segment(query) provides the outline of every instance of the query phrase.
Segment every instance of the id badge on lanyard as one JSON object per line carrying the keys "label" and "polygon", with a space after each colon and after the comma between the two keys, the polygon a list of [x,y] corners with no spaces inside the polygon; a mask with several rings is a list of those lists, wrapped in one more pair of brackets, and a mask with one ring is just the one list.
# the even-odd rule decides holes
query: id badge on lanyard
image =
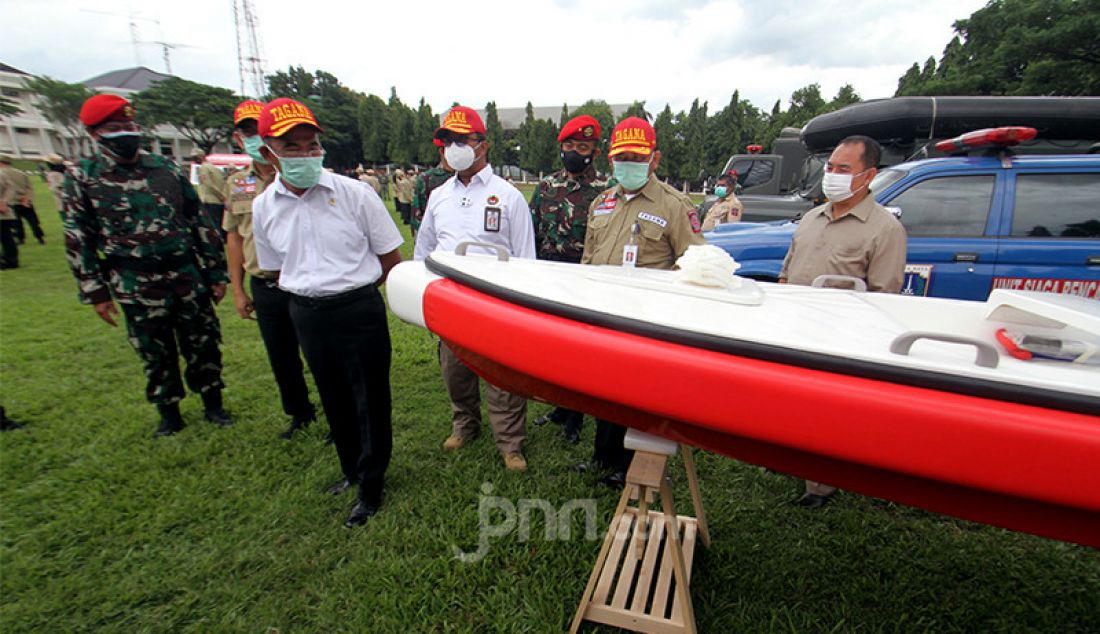
{"label": "id badge on lanyard", "polygon": [[640,224],[636,220],[631,229],[630,237],[628,243],[623,247],[622,266],[626,268],[635,268],[637,259],[638,249],[638,237],[640,233]]}

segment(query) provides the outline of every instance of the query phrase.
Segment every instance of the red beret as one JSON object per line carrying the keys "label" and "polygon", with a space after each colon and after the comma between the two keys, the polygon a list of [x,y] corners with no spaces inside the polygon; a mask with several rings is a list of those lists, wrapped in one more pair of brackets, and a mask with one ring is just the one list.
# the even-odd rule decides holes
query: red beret
{"label": "red beret", "polygon": [[132,121],[134,117],[134,109],[131,103],[120,96],[109,94],[98,94],[87,99],[82,106],[79,115],[80,120],[86,127],[93,128],[107,121]]}
{"label": "red beret", "polygon": [[435,131],[434,138],[440,138],[445,130],[458,134],[463,135],[475,133],[486,134],[486,128],[479,115],[474,109],[463,106],[454,106],[447,113],[441,126]]}
{"label": "red beret", "polygon": [[650,155],[656,145],[655,129],[644,119],[637,117],[628,117],[617,124],[612,133],[608,156],[612,157],[620,153],[629,152],[645,155]]}
{"label": "red beret", "polygon": [[434,146],[442,148],[445,144],[441,140],[437,138],[433,138],[432,141]]}
{"label": "red beret", "polygon": [[258,121],[264,105],[263,103],[255,100],[246,100],[238,104],[234,112],[234,125],[238,125],[245,120],[252,119]]}
{"label": "red beret", "polygon": [[258,121],[258,132],[261,137],[280,137],[290,130],[299,125],[309,125],[323,132],[311,110],[300,102],[287,98],[280,98],[267,103],[260,113]]}
{"label": "red beret", "polygon": [[601,127],[598,121],[593,117],[586,115],[580,115],[569,120],[563,127],[558,136],[559,143],[571,138],[578,140],[599,140],[601,133]]}

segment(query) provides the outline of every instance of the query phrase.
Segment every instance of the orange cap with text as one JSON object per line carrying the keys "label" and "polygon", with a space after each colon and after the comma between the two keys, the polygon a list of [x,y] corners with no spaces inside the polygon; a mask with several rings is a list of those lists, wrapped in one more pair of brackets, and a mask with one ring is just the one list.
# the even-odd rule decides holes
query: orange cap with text
{"label": "orange cap with text", "polygon": [[280,137],[290,130],[299,125],[308,125],[316,128],[319,132],[323,132],[311,110],[300,102],[287,98],[280,98],[267,103],[261,111],[258,121],[258,129],[260,137]]}
{"label": "orange cap with text", "polygon": [[630,152],[645,155],[651,154],[656,145],[656,138],[654,128],[644,119],[637,117],[628,117],[617,124],[612,133],[608,155],[612,157],[625,152]]}
{"label": "orange cap with text", "polygon": [[474,109],[463,106],[454,106],[447,113],[441,126],[436,130],[434,137],[439,139],[446,130],[460,135],[477,134],[486,134],[486,128],[479,115]]}
{"label": "orange cap with text", "polygon": [[255,100],[244,100],[235,108],[233,120],[234,125],[238,125],[243,121],[250,119],[259,120],[264,104]]}

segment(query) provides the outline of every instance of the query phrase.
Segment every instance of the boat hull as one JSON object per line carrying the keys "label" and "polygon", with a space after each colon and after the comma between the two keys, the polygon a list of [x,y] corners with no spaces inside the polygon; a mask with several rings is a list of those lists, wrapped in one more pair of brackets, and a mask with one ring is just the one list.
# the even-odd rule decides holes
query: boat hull
{"label": "boat hull", "polygon": [[727,354],[623,332],[521,306],[444,278],[423,287],[421,323],[444,339],[466,363],[487,380],[517,394],[557,404],[738,459],[848,489],[979,522],[1100,548],[1100,417],[889,382]]}

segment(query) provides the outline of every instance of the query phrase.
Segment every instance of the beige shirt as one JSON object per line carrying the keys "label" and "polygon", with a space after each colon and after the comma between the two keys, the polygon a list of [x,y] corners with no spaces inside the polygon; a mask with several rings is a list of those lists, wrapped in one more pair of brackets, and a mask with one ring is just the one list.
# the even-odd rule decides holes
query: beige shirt
{"label": "beige shirt", "polygon": [[639,224],[637,267],[672,269],[678,259],[690,245],[705,244],[696,212],[689,198],[652,176],[647,184],[629,201],[619,184],[596,197],[590,208],[581,264],[622,265],[623,247],[629,243],[634,222]]}
{"label": "beige shirt", "polygon": [[7,201],[13,196],[15,188],[13,183],[7,173],[7,169],[0,169],[0,219],[5,220],[13,220],[17,218],[11,206]]}
{"label": "beige shirt", "polygon": [[869,291],[896,293],[902,288],[907,252],[907,236],[904,228],[894,216],[874,201],[871,195],[836,220],[832,218],[831,202],[806,212],[795,233],[779,277],[793,284],[810,285],[817,276],[827,274],[852,276],[865,280]]}
{"label": "beige shirt", "polygon": [[719,224],[724,224],[736,222],[740,222],[742,218],[743,206],[739,199],[734,194],[729,194],[726,198],[716,201],[709,210],[703,223],[702,228],[703,231],[711,231]]}
{"label": "beige shirt", "polygon": [[225,193],[226,189],[226,177],[220,168],[205,161],[200,167],[198,173],[199,184],[197,188],[200,199],[204,204],[226,204],[227,200]]}
{"label": "beige shirt", "polygon": [[223,220],[223,227],[226,231],[238,233],[241,237],[244,265],[245,270],[254,277],[273,279],[279,276],[277,272],[263,271],[258,264],[252,226],[252,201],[263,192],[273,179],[263,180],[251,167],[228,176],[223,194],[227,202]]}
{"label": "beige shirt", "polygon": [[5,191],[4,202],[10,205],[22,205],[29,204],[33,190],[30,180],[26,173],[12,166],[8,166],[1,169],[10,186]]}
{"label": "beige shirt", "polygon": [[65,175],[64,173],[50,170],[46,172],[45,177],[49,188],[54,197],[58,209],[60,210],[62,206],[62,200],[63,186]]}
{"label": "beige shirt", "polygon": [[376,176],[369,174],[363,174],[358,177],[359,180],[366,183],[372,187],[377,194],[381,195],[381,184],[379,180]]}

